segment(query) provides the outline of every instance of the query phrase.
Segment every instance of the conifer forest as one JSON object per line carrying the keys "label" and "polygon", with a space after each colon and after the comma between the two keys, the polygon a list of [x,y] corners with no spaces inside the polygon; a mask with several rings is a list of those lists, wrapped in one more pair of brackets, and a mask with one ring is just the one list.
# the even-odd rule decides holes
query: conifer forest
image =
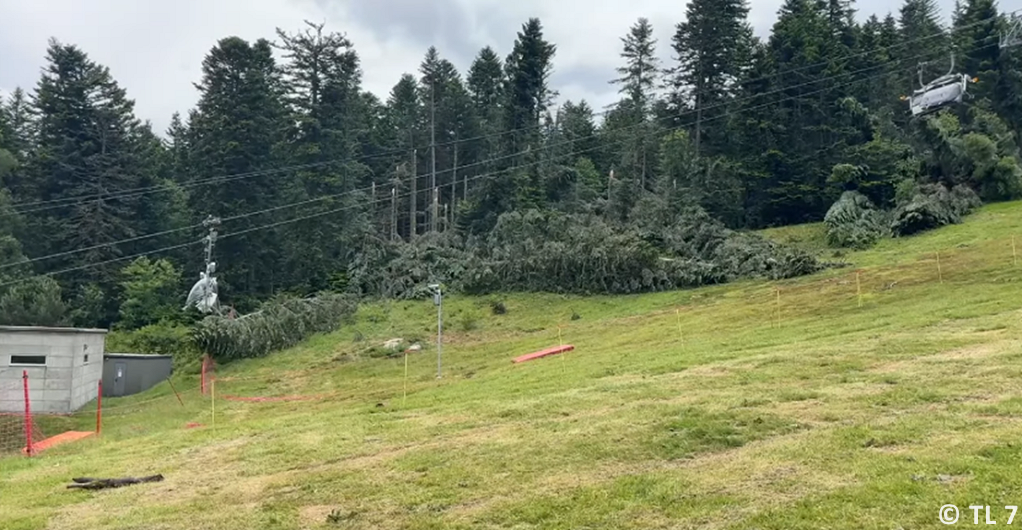
{"label": "conifer forest", "polygon": [[[76,44],[51,39],[36,86],[20,88],[0,101],[0,324],[104,326],[132,334],[156,351],[207,317],[181,310],[190,287],[205,269],[206,218],[220,219],[213,251],[220,305],[245,315],[276,301],[335,295],[346,299],[427,297],[432,282],[464,294],[528,291],[586,294],[625,294],[699,286],[750,277],[788,278],[840,265],[755,235],[758,228],[823,221],[835,252],[958,222],[979,204],[1022,198],[1022,57],[1016,12],[1000,10],[993,0],[959,0],[953,13],[941,13],[933,0],[906,0],[886,16],[859,17],[851,0],[785,0],[767,37],[754,37],[745,0],[690,0],[669,42],[656,42],[650,22],[640,17],[620,39],[619,67],[606,77],[619,88],[620,100],[606,110],[582,101],[559,101],[550,80],[559,52],[536,17],[523,22],[513,43],[481,49],[467,71],[460,71],[433,46],[426,50],[417,71],[401,75],[385,100],[364,89],[358,46],[339,28],[310,23],[250,42],[230,35],[212,44],[203,60],[196,107],[175,114],[167,131],[156,131],[135,115],[131,94]],[[969,79],[962,103],[914,116],[907,100],[914,90],[950,72]],[[657,59],[669,47],[671,61]]]}

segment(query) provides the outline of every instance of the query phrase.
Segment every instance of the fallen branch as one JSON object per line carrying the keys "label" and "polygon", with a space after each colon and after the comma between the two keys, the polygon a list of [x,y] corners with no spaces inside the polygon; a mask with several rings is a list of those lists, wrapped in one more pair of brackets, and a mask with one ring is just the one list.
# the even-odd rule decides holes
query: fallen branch
{"label": "fallen branch", "polygon": [[131,477],[116,479],[111,479],[77,478],[72,478],[73,484],[67,486],[68,489],[84,489],[95,490],[109,488],[115,488],[142,483],[155,482],[159,482],[165,480],[161,473],[156,475],[138,478]]}

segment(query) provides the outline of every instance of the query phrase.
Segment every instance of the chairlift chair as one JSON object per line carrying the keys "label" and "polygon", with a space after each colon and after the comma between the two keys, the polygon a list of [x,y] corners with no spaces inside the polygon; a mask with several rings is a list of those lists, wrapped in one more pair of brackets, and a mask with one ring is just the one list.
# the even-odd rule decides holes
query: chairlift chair
{"label": "chairlift chair", "polygon": [[951,66],[948,73],[928,83],[922,83],[922,66],[927,63],[921,63],[919,73],[921,88],[914,90],[912,94],[908,99],[910,110],[913,116],[917,116],[930,113],[955,103],[961,104],[967,92],[967,83],[977,81],[964,74],[954,73],[954,54],[951,58]]}

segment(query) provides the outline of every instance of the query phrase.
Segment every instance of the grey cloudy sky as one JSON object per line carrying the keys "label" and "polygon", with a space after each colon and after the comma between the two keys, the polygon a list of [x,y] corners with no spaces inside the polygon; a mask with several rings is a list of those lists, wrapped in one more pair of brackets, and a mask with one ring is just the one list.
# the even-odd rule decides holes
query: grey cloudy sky
{"label": "grey cloudy sky", "polygon": [[[173,111],[186,112],[198,99],[193,83],[199,80],[202,58],[220,37],[235,35],[251,40],[275,37],[276,26],[290,32],[303,28],[303,20],[326,23],[328,29],[345,32],[354,43],[362,61],[365,88],[384,98],[403,72],[415,72],[429,44],[464,71],[482,45],[491,45],[502,57],[507,54],[522,23],[532,16],[541,17],[547,38],[558,46],[552,83],[563,99],[587,99],[597,110],[616,100],[616,87],[608,84],[619,61],[620,39],[639,16],[649,18],[659,39],[659,53],[666,62],[670,60],[669,39],[675,24],[684,19],[685,1],[677,0],[319,0],[0,0],[0,92],[9,92],[19,85],[29,91],[36,85],[49,37],[81,46],[96,62],[106,65],[135,102],[138,117],[150,120],[159,134],[165,130]],[[782,0],[751,0],[751,21],[759,35],[767,34]],[[901,1],[861,0],[857,3],[860,17],[896,10]],[[938,0],[947,15],[954,0]]]}

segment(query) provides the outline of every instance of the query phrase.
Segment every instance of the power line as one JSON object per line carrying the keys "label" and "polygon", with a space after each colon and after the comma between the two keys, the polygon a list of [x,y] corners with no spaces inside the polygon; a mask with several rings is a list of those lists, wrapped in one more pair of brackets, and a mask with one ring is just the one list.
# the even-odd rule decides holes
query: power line
{"label": "power line", "polygon": [[[406,154],[409,149],[403,148],[354,157],[342,158],[243,173],[221,175],[182,184],[144,187],[122,190],[106,194],[102,193],[16,204],[14,208],[17,213],[31,213],[64,207],[75,202],[82,202],[92,199],[129,199],[152,193],[217,184],[262,176],[385,157]],[[742,81],[744,84],[753,83],[796,72],[829,64],[834,61],[841,61],[910,45],[932,39],[944,37],[944,34],[935,34],[865,51],[848,54],[811,64]],[[432,141],[429,147],[433,148],[477,141],[544,127],[543,123],[467,138],[438,143]],[[733,104],[736,100],[683,112],[666,118],[675,118],[700,111]],[[996,17],[987,17],[978,21],[952,29],[950,34],[975,26],[983,24]],[[755,95],[761,97],[768,94],[799,87],[803,84]],[[1013,15],[1022,11],[1018,9],[1001,15]],[[593,115],[606,115],[614,110],[606,110]],[[823,78],[811,83],[828,79]]]}
{"label": "power line", "polygon": [[[45,276],[53,276],[105,265],[117,262],[192,246],[203,242],[202,239],[149,251],[110,259],[96,263],[86,264],[57,271],[41,274]],[[350,209],[364,207],[366,203],[359,203],[303,216],[249,228],[236,232],[230,232],[220,236],[221,239],[236,236],[341,212]],[[763,108],[783,102],[801,98],[859,82],[891,75],[896,72],[886,72],[854,80],[835,87],[831,86],[798,95],[792,96],[746,108],[738,109],[736,113]],[[541,159],[521,165],[470,177],[465,180],[476,180],[548,162]],[[563,156],[570,157],[598,149],[602,149],[627,142],[627,138],[617,141],[580,150],[575,150]],[[286,205],[280,207],[243,214],[228,219],[237,219],[263,213],[295,205]],[[368,204],[374,206],[385,201],[392,201],[394,197],[383,197],[379,199],[370,200]],[[665,132],[682,129],[693,124],[687,123],[667,128]],[[30,279],[23,279],[0,284],[0,287],[21,283]],[[576,140],[543,146],[539,149],[549,149],[565,143],[572,143]],[[722,115],[702,120],[704,123],[728,117],[728,115]],[[907,59],[912,59],[928,55],[924,53]],[[997,43],[976,48],[976,50],[987,48]],[[44,256],[31,261],[47,259],[51,256]],[[114,245],[121,242],[114,242],[106,245]],[[886,64],[897,64],[900,60]],[[410,197],[410,193],[400,197]]]}
{"label": "power line", "polygon": [[[117,245],[161,236],[202,227],[202,223],[92,246],[29,259],[15,263],[0,266],[0,270]],[[826,77],[777,90],[706,107],[713,108],[729,105],[830,80],[916,59],[936,53],[937,52],[924,52],[911,57],[889,61],[859,70]],[[222,218],[223,222],[241,219],[258,215],[369,191],[373,187],[366,187],[335,194],[327,195],[315,198]],[[735,114],[805,97],[878,77],[892,74],[892,72],[854,80],[841,85],[824,87],[818,90],[764,103],[752,108],[738,108]],[[484,165],[520,156],[522,151],[491,158],[481,161],[458,166],[455,170],[459,170]],[[538,148],[543,151],[598,137],[598,133],[555,143],[546,144]],[[543,160],[466,178],[464,182],[534,165]],[[642,123],[616,129],[616,133],[644,125]],[[624,140],[596,146],[596,148],[603,148],[625,142]],[[702,122],[713,121],[729,116],[724,115],[702,120]],[[666,129],[676,130],[693,124],[687,123]],[[678,117],[694,113],[694,111],[686,111],[677,115]],[[976,49],[977,51],[997,44],[993,43]],[[416,179],[426,177],[429,173],[414,176]],[[342,210],[332,210],[327,213],[337,212]],[[394,197],[384,199],[394,201]],[[574,152],[566,156],[578,154]],[[381,201],[371,201],[375,204]],[[408,197],[412,194],[400,196]]]}

